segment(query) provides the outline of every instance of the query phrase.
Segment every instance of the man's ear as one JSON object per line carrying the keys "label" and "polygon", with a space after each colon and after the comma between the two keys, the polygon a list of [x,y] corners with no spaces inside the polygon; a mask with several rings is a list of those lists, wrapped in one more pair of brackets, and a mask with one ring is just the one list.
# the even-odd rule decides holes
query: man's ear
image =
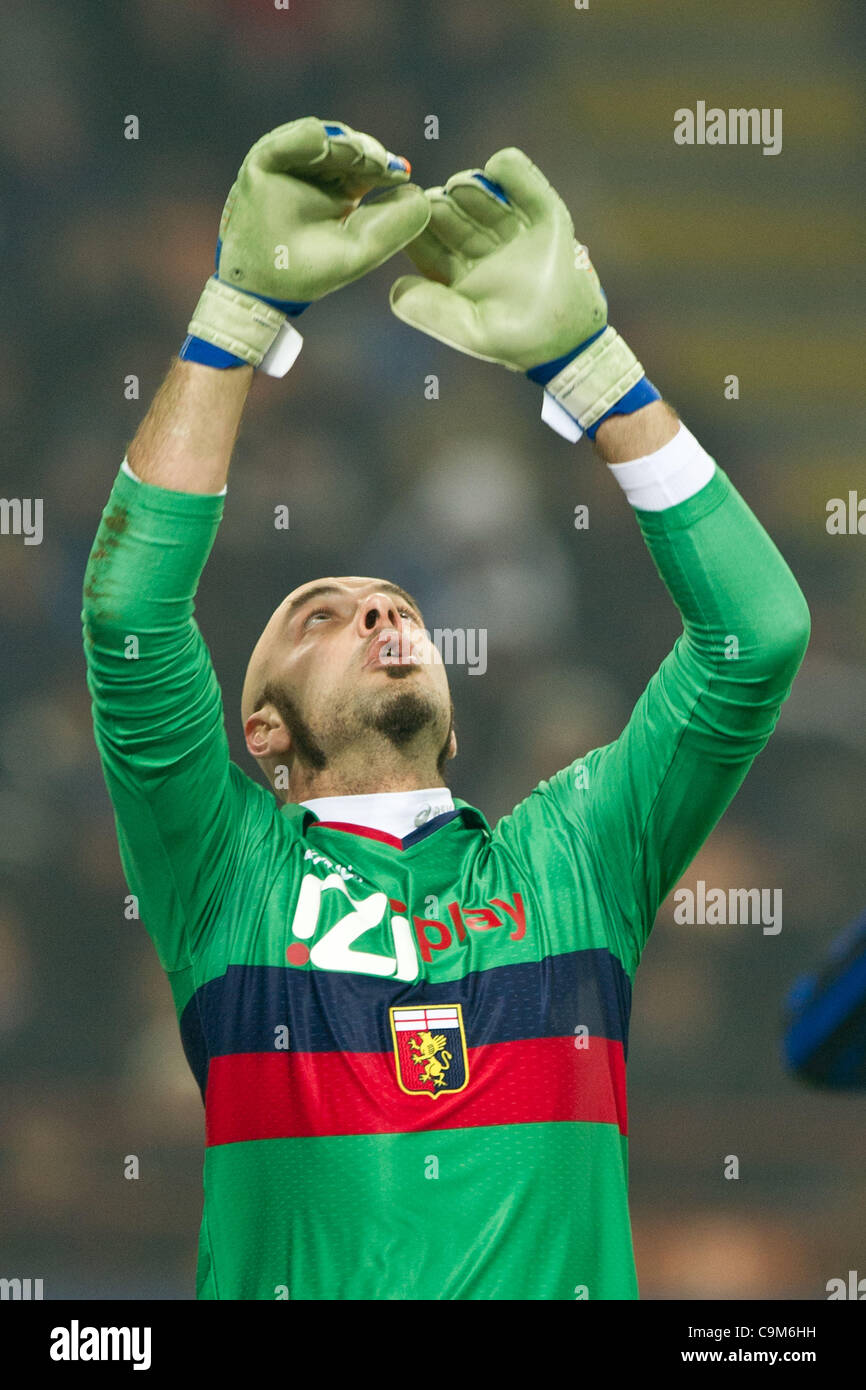
{"label": "man's ear", "polygon": [[291,745],[291,738],[282,719],[272,705],[266,704],[249,716],[244,725],[246,746],[252,757],[259,760],[288,752]]}
{"label": "man's ear", "polygon": [[457,753],[457,739],[456,732],[452,726],[452,728],[450,735],[447,754],[446,756],[447,760],[453,759]]}

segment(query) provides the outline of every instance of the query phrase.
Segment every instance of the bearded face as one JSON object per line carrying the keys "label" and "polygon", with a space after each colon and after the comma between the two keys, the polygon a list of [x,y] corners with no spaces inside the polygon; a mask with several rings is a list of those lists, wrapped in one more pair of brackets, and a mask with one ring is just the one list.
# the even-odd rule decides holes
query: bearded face
{"label": "bearded face", "polygon": [[263,763],[269,754],[279,753],[280,729],[266,742],[258,713],[270,709],[288,734],[288,760],[317,773],[347,754],[367,748],[381,752],[383,744],[440,773],[454,748],[453,705],[442,659],[425,631],[418,606],[401,588],[382,581],[352,578],[319,581],[293,592],[274,613],[251,658],[242,700],[249,751]]}

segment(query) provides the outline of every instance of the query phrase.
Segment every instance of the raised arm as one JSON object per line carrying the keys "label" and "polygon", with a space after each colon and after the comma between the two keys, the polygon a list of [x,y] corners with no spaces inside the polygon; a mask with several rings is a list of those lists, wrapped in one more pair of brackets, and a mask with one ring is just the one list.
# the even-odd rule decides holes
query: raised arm
{"label": "raised arm", "polygon": [[193,362],[177,359],[173,364],[127,452],[128,466],[139,480],[153,486],[185,493],[219,494],[225,490],[232,453],[253,376],[253,367],[242,365],[231,371],[222,371]]}
{"label": "raised arm", "polygon": [[634,354],[607,321],[607,301],[585,247],[576,241],[569,211],[542,174],[519,149],[503,149],[480,170],[466,170],[429,191],[431,223],[406,250],[422,274],[400,278],[391,289],[391,306],[399,318],[469,354],[521,371],[544,388],[542,418],[573,443],[586,434],[627,495],[661,578],[683,618],[683,634],[650,682],[619,739],[587,754],[537,787],[496,830],[515,852],[536,861],[541,875],[557,860],[566,877],[595,896],[586,931],[593,943],[614,948],[629,971],[634,970],[659,904],[718,821],[772,731],[809,639],[809,612],[799,586],[772,541],[723,472],[659,396]]}
{"label": "raised arm", "polygon": [[[86,569],[82,615],[88,686],[92,696],[95,737],[114,810],[123,869],[165,969],[187,970],[218,916],[225,886],[233,881],[277,808],[270,793],[231,763],[220,691],[206,646],[193,616],[196,589],[222,517],[230,459],[254,368],[281,376],[296,357],[302,340],[290,323],[308,304],[381,263],[424,225],[430,213],[421,191],[405,185],[409,166],[370,137],[339,124],[305,118],[274,130],[252,148],[227,199],[220,227],[216,274],[207,282],[180,352],[128,451],[111,491]],[[392,189],[385,198],[361,204],[364,194],[383,184]]]}
{"label": "raised arm", "polygon": [[175,362],[129,450],[138,476],[125,465],[117,476],[87,564],[82,614],[88,686],[91,694],[95,738],[115,816],[120,854],[127,882],[164,967],[173,972],[187,967],[219,908],[223,885],[231,881],[253,820],[267,814],[267,793],[231,763],[220,692],[207,648],[193,616],[195,592],[222,516],[224,480],[253,368],[227,374],[193,363]]}
{"label": "raised arm", "polygon": [[624,731],[611,745],[593,751],[550,779],[545,791],[593,853],[611,905],[623,955],[636,965],[659,906],[721,817],[773,730],[809,642],[810,618],[804,595],[775,544],[724,473],[682,424],[665,444],[658,446],[661,402],[600,426],[595,446],[625,490],[657,570],[681,616],[684,630],[640,697]]}

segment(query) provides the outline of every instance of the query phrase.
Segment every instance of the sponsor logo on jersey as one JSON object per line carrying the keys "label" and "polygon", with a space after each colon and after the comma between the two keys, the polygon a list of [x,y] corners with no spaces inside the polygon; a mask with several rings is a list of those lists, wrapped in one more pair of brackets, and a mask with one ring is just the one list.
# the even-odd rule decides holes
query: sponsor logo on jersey
{"label": "sponsor logo on jersey", "polygon": [[468,1083],[469,1072],[461,1005],[393,1007],[389,1010],[391,1030],[394,1044],[398,1085],[406,1094],[436,1096],[462,1091]]}
{"label": "sponsor logo on jersey", "polygon": [[526,909],[520,892],[511,893],[512,902],[496,897],[477,907],[455,901],[445,904],[441,919],[410,914],[406,904],[368,885],[370,891],[362,898],[353,896],[339,865],[333,865],[324,878],[312,871],[303,876],[291,923],[292,942],[286,947],[286,960],[293,965],[309,965],[322,970],[351,972],[414,981],[421,972],[421,963],[431,964],[441,952],[463,945],[472,934],[502,931],[515,943],[526,935]]}

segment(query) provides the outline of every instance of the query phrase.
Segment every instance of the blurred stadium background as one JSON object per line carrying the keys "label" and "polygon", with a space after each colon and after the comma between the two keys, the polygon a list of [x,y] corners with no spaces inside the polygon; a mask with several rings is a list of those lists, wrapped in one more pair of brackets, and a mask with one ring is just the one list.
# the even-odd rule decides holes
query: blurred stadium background
{"label": "blurred stadium background", "polygon": [[[783,888],[784,928],[675,926],[670,899],[661,911],[637,978],[629,1063],[632,1213],[643,1298],[824,1298],[827,1279],[866,1268],[866,1096],[818,1093],[785,1076],[779,1058],[782,998],[866,899],[866,624],[864,538],[826,535],[825,502],[862,485],[863,145],[864,11],[856,0],[793,0],[764,8],[748,0],[593,0],[585,12],[562,0],[413,6],[392,0],[292,0],[287,12],[264,0],[80,0],[74,8],[49,0],[0,13],[0,221],[5,309],[0,330],[3,495],[44,498],[44,543],[0,537],[0,869],[0,1275],[44,1278],[46,1297],[192,1298],[201,1183],[202,1107],[181,1050],[168,987],[142,925],[127,921],[113,822],[92,739],[80,636],[80,589],[87,553],[122,454],[181,339],[211,261],[221,203],[247,147],[267,129],[304,113],[345,120],[412,158],[417,182],[432,184],[512,143],[525,148],[559,188],[604,280],[613,321],[770,530],[803,586],[813,613],[813,644],[776,734],[683,884]],[[537,387],[412,334],[389,315],[386,294],[403,258],[304,315],[305,353],[285,383],[257,382],[230,480],[225,518],[199,593],[198,617],[221,679],[235,759],[253,774],[240,738],[239,696],[247,655],[273,607],[297,583],[327,573],[391,576],[418,595],[430,625],[488,628],[487,674],[452,674],[462,755],[451,767],[452,789],[496,820],[543,777],[616,734],[680,627],[625,503],[585,443],[573,450],[540,424]],[[759,147],[685,148],[673,144],[673,111],[697,102],[784,109],[784,152],[765,158]],[[291,531],[273,531],[275,504],[291,506]],[[125,1154],[141,1157],[141,1180],[123,1179]],[[573,530],[573,509],[589,504],[590,531]],[[440,400],[424,400],[426,374],[439,375]],[[727,374],[740,376],[740,400],[723,398]],[[126,115],[140,117],[140,139],[123,139]],[[729,1154],[740,1156],[740,1180],[722,1178]],[[124,399],[127,375],[140,377],[141,400]],[[428,114],[440,118],[439,140],[423,139]]]}

